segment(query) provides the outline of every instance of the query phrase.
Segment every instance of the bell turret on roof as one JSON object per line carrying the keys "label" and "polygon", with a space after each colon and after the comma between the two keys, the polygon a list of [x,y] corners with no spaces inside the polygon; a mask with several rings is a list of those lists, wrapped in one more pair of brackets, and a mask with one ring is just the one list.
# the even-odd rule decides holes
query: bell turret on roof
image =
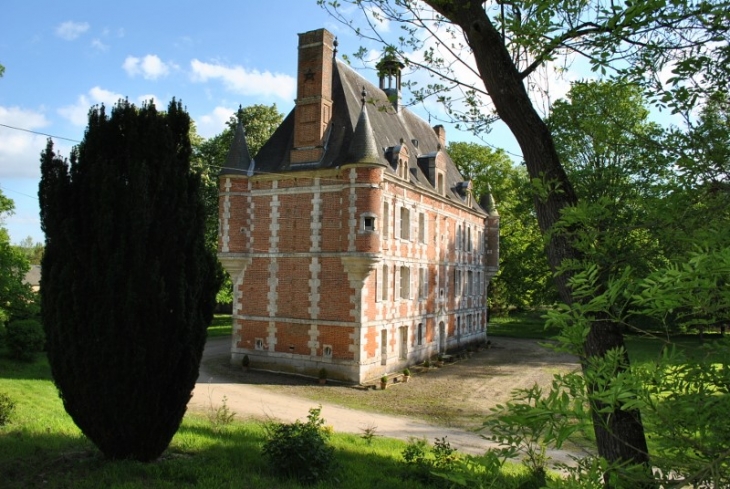
{"label": "bell turret on roof", "polygon": [[369,118],[367,113],[366,100],[367,93],[364,87],[361,93],[361,110],[349,149],[347,158],[346,160],[348,164],[369,165],[378,165],[385,166],[384,162],[380,155]]}
{"label": "bell turret on roof", "polygon": [[220,174],[246,174],[249,176],[253,175],[254,161],[250,155],[243,126],[239,119],[235,132],[233,141],[229,149],[228,155],[224,167],[221,169]]}

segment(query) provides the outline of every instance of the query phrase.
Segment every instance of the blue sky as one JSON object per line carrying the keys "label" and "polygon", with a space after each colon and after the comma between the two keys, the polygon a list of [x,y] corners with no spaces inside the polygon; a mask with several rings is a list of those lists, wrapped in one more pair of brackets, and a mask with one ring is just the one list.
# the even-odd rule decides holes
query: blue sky
{"label": "blue sky", "polygon": [[[324,27],[338,36],[340,54],[354,53],[362,43],[352,32],[335,21],[312,0],[224,1],[209,2],[156,0],[150,1],[128,0],[124,2],[10,0],[3,5],[3,27],[0,31],[0,63],[7,69],[0,83],[0,187],[5,195],[15,201],[16,214],[5,217],[4,224],[16,244],[29,235],[36,241],[44,241],[39,222],[37,192],[40,153],[45,146],[46,136],[18,130],[23,129],[52,135],[57,149],[66,157],[74,143],[82,139],[89,107],[98,103],[112,104],[122,96],[135,103],[153,97],[158,105],[164,108],[172,97],[182,100],[202,136],[209,137],[223,131],[224,123],[239,105],[275,103],[281,112],[288,113],[294,105],[298,33]],[[486,140],[514,149],[507,132],[497,131]],[[470,134],[449,129],[448,141],[474,140]],[[374,79],[373,71],[363,71],[364,76]]]}

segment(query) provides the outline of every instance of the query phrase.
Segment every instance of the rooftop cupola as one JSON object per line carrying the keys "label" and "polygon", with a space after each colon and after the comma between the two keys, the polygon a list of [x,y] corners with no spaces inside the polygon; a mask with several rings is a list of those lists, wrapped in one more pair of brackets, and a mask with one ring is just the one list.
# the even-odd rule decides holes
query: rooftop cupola
{"label": "rooftop cupola", "polygon": [[379,76],[379,88],[384,91],[396,111],[400,110],[401,100],[401,72],[405,65],[397,59],[393,48],[386,48],[383,59],[376,64],[376,68]]}

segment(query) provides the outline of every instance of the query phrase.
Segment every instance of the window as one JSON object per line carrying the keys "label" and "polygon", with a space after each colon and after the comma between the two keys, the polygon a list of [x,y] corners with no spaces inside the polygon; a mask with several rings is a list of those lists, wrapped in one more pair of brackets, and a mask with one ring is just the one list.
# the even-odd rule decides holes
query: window
{"label": "window", "polygon": [[467,251],[471,252],[472,250],[471,232],[471,228],[469,227],[467,227]]}
{"label": "window", "polygon": [[478,233],[478,237],[477,250],[479,253],[483,253],[483,236],[482,231],[479,231]]}
{"label": "window", "polygon": [[405,266],[400,266],[400,293],[401,299],[410,299],[410,272],[409,268]]}
{"label": "window", "polygon": [[255,349],[258,350],[263,350],[264,348],[264,343],[262,338],[256,338],[255,341]]}
{"label": "window", "polygon": [[417,329],[417,345],[419,345],[419,346],[423,344],[423,323],[419,323]]}
{"label": "window", "polygon": [[408,240],[410,239],[410,210],[405,207],[401,207],[400,215],[401,219],[400,226],[400,235],[401,239]]}
{"label": "window", "polygon": [[444,195],[444,177],[443,173],[439,172],[437,174],[437,190],[438,194],[443,195]]}
{"label": "window", "polygon": [[408,179],[408,173],[409,169],[408,164],[406,160],[399,160],[398,165],[398,176],[403,179]]}
{"label": "window", "polygon": [[332,358],[332,346],[330,345],[324,345],[323,348],[323,356],[326,358]]}
{"label": "window", "polygon": [[382,227],[382,237],[386,240],[389,236],[389,204],[386,202],[383,203]]}
{"label": "window", "polygon": [[406,360],[408,351],[408,326],[399,327],[400,331],[400,343],[399,358],[402,360]]}
{"label": "window", "polygon": [[457,227],[456,242],[456,248],[457,250],[461,248],[461,225],[458,225]]}
{"label": "window", "polygon": [[455,296],[460,296],[461,294],[461,270],[457,269],[454,272],[454,288]]}
{"label": "window", "polygon": [[419,213],[419,228],[418,232],[419,242],[421,243],[425,243],[425,237],[426,233],[425,226],[425,217],[424,213]]}
{"label": "window", "polygon": [[473,284],[473,272],[468,270],[467,275],[467,295],[473,295],[474,291]]}
{"label": "window", "polygon": [[367,215],[362,217],[362,227],[364,231],[368,231],[372,232],[375,231],[375,217]]}
{"label": "window", "polygon": [[427,298],[428,294],[428,269],[424,267],[419,269],[419,299],[423,299]]}
{"label": "window", "polygon": [[382,281],[381,290],[381,299],[384,301],[388,300],[389,279],[388,278],[388,265],[383,264],[382,268],[382,272],[381,283]]}

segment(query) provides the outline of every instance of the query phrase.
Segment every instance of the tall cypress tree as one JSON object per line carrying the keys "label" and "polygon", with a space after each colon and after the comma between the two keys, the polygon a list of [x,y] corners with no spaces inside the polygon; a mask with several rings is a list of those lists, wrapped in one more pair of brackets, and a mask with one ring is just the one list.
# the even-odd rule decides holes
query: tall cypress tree
{"label": "tall cypress tree", "polygon": [[179,102],[172,100],[166,112],[159,112],[151,102],[139,108],[122,100],[108,114],[103,106],[91,108],[86,136],[67,162],[55,155],[51,141],[41,156],[42,176],[39,192],[42,227],[46,235],[46,249],[42,262],[41,307],[53,377],[65,407],[79,428],[108,458],[154,461],[167,447],[180,424],[196,380],[206,336],[221,279],[213,253],[205,247],[205,210],[202,203],[199,176],[190,170],[190,118]]}

